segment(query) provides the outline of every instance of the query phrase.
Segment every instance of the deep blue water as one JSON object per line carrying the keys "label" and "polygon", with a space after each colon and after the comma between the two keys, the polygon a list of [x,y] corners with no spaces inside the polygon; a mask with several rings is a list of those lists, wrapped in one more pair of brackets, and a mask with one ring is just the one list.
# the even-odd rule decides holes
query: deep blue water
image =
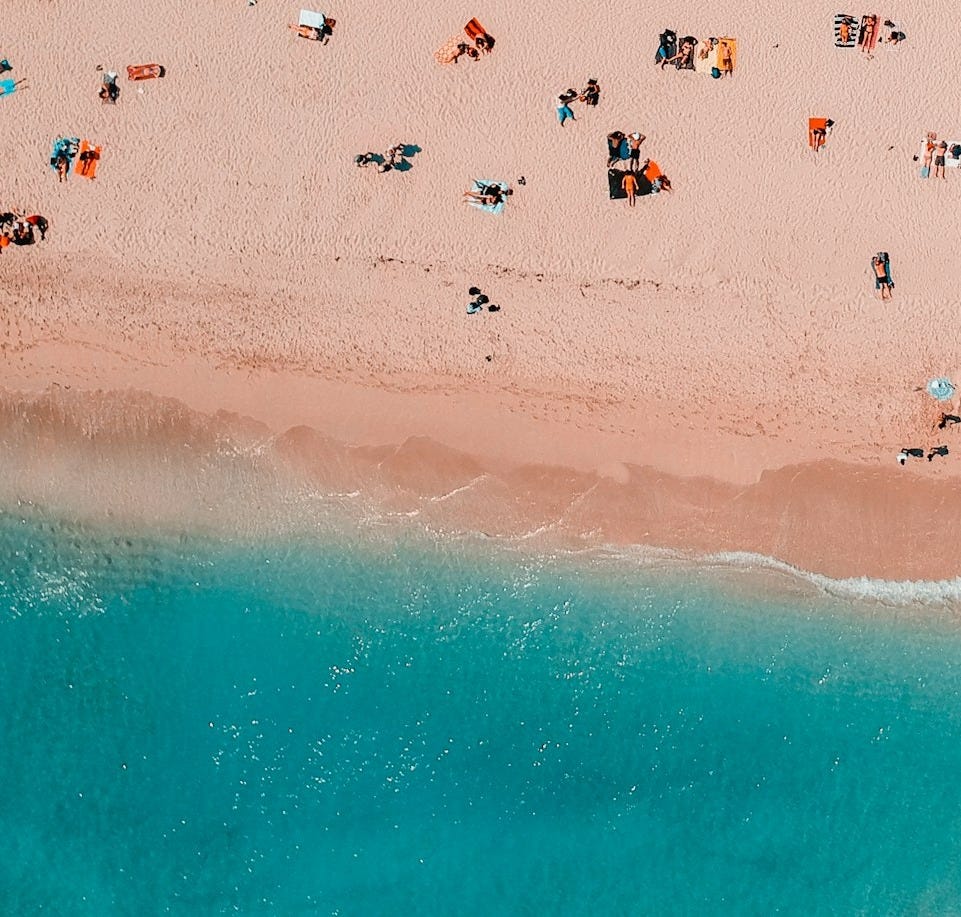
{"label": "deep blue water", "polygon": [[234,545],[198,539],[115,539],[71,527],[0,517],[0,908],[4,914],[415,914],[961,914],[961,635],[948,612],[847,605],[827,597],[737,589],[716,573],[646,570],[626,562],[534,559],[473,543],[362,543],[354,539]]}

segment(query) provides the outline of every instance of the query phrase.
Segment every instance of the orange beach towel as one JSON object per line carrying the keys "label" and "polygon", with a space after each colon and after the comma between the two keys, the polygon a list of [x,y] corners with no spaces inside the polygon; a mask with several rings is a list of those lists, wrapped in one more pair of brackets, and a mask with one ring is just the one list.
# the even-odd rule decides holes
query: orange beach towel
{"label": "orange beach towel", "polygon": [[94,179],[96,176],[97,166],[99,162],[101,154],[101,146],[93,147],[87,140],[83,140],[80,146],[74,171],[76,174],[89,179]]}
{"label": "orange beach towel", "polygon": [[720,64],[724,56],[722,44],[726,44],[729,51],[730,59],[730,72],[733,72],[737,66],[737,39],[730,37],[720,37],[718,40],[717,54],[718,66],[724,73],[724,67]]}
{"label": "orange beach towel", "polygon": [[653,184],[655,180],[663,175],[663,173],[660,169],[658,164],[654,160],[649,160],[643,174],[648,181]]}
{"label": "orange beach towel", "polygon": [[130,65],[126,67],[128,80],[135,81],[161,77],[163,74],[163,69],[161,65],[155,64],[137,65]]}
{"label": "orange beach towel", "polygon": [[808,118],[808,138],[809,146],[813,149],[817,149],[817,139],[815,135],[815,131],[825,131],[827,127],[827,118]]}
{"label": "orange beach towel", "polygon": [[479,37],[487,36],[487,32],[477,18],[472,18],[463,29],[467,35],[473,42]]}

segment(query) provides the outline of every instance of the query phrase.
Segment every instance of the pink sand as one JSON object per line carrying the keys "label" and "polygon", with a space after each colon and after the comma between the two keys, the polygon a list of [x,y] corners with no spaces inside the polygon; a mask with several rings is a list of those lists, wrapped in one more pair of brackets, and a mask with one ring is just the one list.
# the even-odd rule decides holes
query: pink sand
{"label": "pink sand", "polygon": [[[958,432],[934,430],[940,407],[917,390],[932,375],[961,376],[961,349],[952,309],[961,275],[954,238],[961,174],[921,182],[911,158],[926,130],[961,136],[949,103],[959,64],[952,45],[932,57],[954,17],[942,4],[915,1],[881,13],[908,33],[908,42],[867,55],[833,47],[833,5],[810,3],[802,19],[784,8],[694,3],[612,4],[591,11],[567,1],[436,8],[411,2],[324,9],[338,24],[325,47],[293,36],[298,4],[156,0],[144,5],[84,1],[7,4],[2,52],[29,86],[0,102],[1,208],[43,213],[52,223],[47,241],[0,255],[0,383],[9,393],[3,427],[15,466],[46,407],[34,398],[54,385],[74,392],[144,390],[205,414],[228,410],[262,423],[282,459],[321,485],[335,459],[304,437],[290,453],[291,427],[309,427],[333,437],[349,465],[364,458],[355,448],[431,438],[417,462],[449,469],[406,487],[419,507],[443,505],[445,526],[464,529],[499,520],[511,534],[562,519],[570,537],[715,550],[752,550],[833,575],[946,578],[961,574],[961,553],[949,549],[961,532]],[[674,193],[639,199],[634,209],[607,199],[605,135],[614,128],[646,134],[643,150],[672,178]],[[738,69],[730,80],[654,67],[657,34],[663,30],[738,37]],[[104,146],[97,178],[59,184],[47,164],[51,140],[63,132]],[[431,53],[475,14],[496,37],[496,49],[478,62],[439,67]],[[527,177],[499,218],[463,205],[461,195],[474,177],[514,180]],[[421,146],[408,172],[382,175],[354,167],[353,155],[399,142]],[[602,103],[560,128],[549,100],[592,76],[601,82]],[[875,298],[868,261],[879,248],[890,252],[897,286],[891,303]],[[900,469],[893,458],[901,446],[944,443],[953,455]],[[476,282],[503,307],[498,314],[465,315],[466,288]],[[832,117],[837,126],[820,155],[807,146],[807,117]],[[120,104],[100,105],[98,64],[122,72]],[[164,63],[167,78],[138,84],[122,79],[127,63]],[[480,477],[491,490],[481,500],[429,502]],[[11,491],[33,487],[25,464],[6,478]],[[75,416],[98,409],[94,400],[70,403]]]}

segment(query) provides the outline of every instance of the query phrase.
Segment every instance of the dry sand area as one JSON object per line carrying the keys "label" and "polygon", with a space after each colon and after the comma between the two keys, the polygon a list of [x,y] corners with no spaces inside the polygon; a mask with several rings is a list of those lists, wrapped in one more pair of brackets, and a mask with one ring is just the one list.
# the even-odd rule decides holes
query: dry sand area
{"label": "dry sand area", "polygon": [[[961,574],[961,553],[949,547],[961,533],[961,432],[932,430],[942,407],[916,390],[932,375],[961,379],[961,345],[953,314],[961,268],[956,252],[961,170],[922,182],[912,158],[925,131],[961,137],[955,93],[961,46],[946,40],[955,17],[943,3],[926,0],[872,10],[813,2],[799,9],[746,3],[612,2],[591,10],[572,2],[484,0],[482,6],[334,0],[322,10],[338,22],[326,46],[294,37],[297,2],[64,0],[5,3],[0,48],[26,86],[0,103],[0,208],[45,214],[52,226],[45,242],[0,255],[0,386],[28,402],[55,384],[73,390],[144,390],[209,414],[224,409],[266,424],[276,435],[303,424],[357,447],[429,436],[447,472],[405,484],[422,500],[499,475],[498,500],[508,502],[531,465],[561,466],[548,476],[563,498],[538,504],[527,520],[625,543],[754,550],[831,575],[948,578]],[[674,192],[639,199],[635,208],[608,199],[605,136],[614,129],[645,133],[643,151],[671,176]],[[737,71],[723,80],[654,66],[659,32],[738,38]],[[877,12],[907,32],[907,42],[869,55],[833,46],[834,13]],[[85,137],[104,147],[97,179],[58,182],[48,165],[51,142],[59,134]],[[475,15],[497,40],[493,54],[443,67],[432,53]],[[460,201],[472,178],[506,179],[516,189],[502,216],[483,213]],[[406,173],[356,168],[353,155],[400,142],[421,147]],[[603,88],[599,107],[575,106],[577,121],[559,126],[551,99],[593,76]],[[890,303],[875,297],[869,259],[878,250],[890,251],[896,288]],[[898,467],[899,448],[943,443],[952,455]],[[817,156],[805,142],[809,116],[831,117],[837,125]],[[98,65],[122,72],[119,105],[100,104]],[[469,285],[478,284],[502,307],[500,313],[465,314]],[[163,80],[127,83],[124,66],[157,61],[168,69]],[[465,500],[457,524],[470,528],[480,508]],[[585,491],[605,498],[584,512]],[[304,461],[318,481],[327,480],[317,462]],[[513,510],[504,532],[524,529]],[[17,410],[4,411],[8,442]]]}

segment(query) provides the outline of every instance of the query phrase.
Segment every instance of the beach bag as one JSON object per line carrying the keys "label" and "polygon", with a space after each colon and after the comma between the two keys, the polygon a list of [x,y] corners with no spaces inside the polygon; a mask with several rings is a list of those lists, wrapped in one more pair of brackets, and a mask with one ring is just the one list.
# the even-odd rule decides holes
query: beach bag
{"label": "beach bag", "polygon": [[719,79],[721,75],[719,68],[715,67],[711,67],[711,74],[712,78]]}

